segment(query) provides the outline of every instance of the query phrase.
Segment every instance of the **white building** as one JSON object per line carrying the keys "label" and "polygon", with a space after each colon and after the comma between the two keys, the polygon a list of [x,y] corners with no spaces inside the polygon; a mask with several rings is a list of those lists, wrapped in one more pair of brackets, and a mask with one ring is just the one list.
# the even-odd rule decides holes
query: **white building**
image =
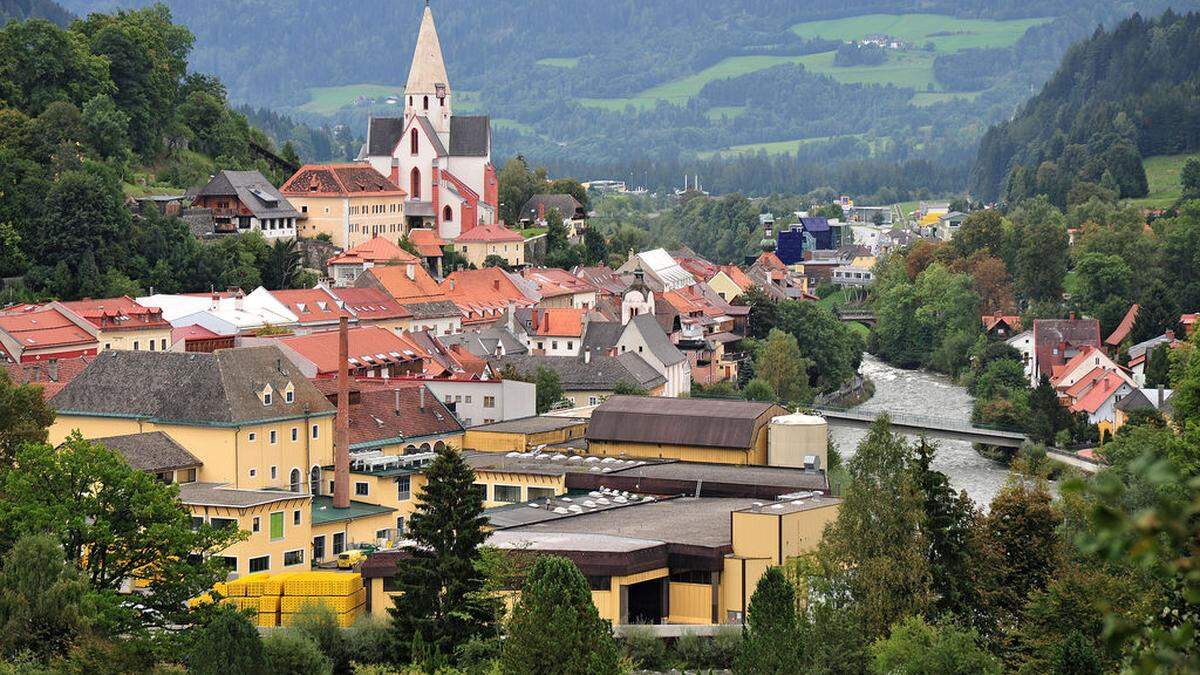
{"label": "white building", "polygon": [[198,325],[218,335],[236,335],[269,327],[289,327],[297,324],[300,319],[263,287],[259,287],[246,296],[239,291],[221,294],[174,295],[162,294],[137,298],[138,305],[162,309],[162,317],[176,328]]}
{"label": "white building", "polygon": [[424,383],[440,400],[452,407],[463,426],[468,427],[534,416],[536,412],[536,384],[514,380],[429,380]]}

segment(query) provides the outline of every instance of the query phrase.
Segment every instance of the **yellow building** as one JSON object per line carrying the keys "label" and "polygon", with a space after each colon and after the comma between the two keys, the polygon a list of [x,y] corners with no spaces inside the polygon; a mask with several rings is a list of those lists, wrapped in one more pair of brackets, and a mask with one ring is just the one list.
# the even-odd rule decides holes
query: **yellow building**
{"label": "yellow building", "polygon": [[607,400],[592,413],[586,436],[590,455],[646,457],[693,461],[763,466],[768,464],[768,427],[772,418],[790,413],[779,405],[759,402],[703,399],[615,396]]}
{"label": "yellow building", "polygon": [[171,344],[171,324],[163,319],[161,308],[144,307],[128,296],[115,298],[52,303],[51,306],[70,313],[93,325],[97,330],[97,340],[102,350],[116,349],[127,350],[167,351]]}
{"label": "yellow building", "polygon": [[297,227],[298,237],[313,238],[323,234],[328,235],[334,245],[344,249],[352,248],[379,236],[396,243],[405,238],[407,232],[404,207],[407,193],[367,164],[337,164],[333,165],[305,165],[281,187],[280,192],[301,213]]}
{"label": "yellow building", "polygon": [[738,267],[731,265],[720,266],[719,272],[708,280],[707,284],[727,302],[732,302],[754,286],[754,282]]}
{"label": "yellow building", "polygon": [[485,452],[525,452],[536,447],[561,443],[583,438],[587,425],[587,419],[566,417],[536,416],[473,427],[467,430],[461,447],[467,450],[475,450]]}
{"label": "yellow building", "polygon": [[204,521],[217,528],[228,527],[247,532],[247,538],[222,551],[218,556],[225,560],[230,572],[242,575],[255,572],[302,571],[310,568],[309,550],[312,528],[312,497],[308,494],[274,490],[231,489],[215,483],[189,483],[180,486],[180,499],[191,511],[194,522]]}
{"label": "yellow building", "polygon": [[454,241],[454,248],[465,257],[469,263],[478,268],[483,268],[488,257],[494,255],[503,258],[511,268],[525,265],[525,239],[520,233],[509,229],[502,224],[498,224],[480,225],[459,235]]}

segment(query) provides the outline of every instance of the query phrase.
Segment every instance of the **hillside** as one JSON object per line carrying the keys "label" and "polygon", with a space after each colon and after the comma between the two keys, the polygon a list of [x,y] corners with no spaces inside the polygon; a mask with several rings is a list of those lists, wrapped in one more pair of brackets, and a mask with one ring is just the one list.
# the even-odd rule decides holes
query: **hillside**
{"label": "hillside", "polygon": [[1024,105],[1013,119],[996,125],[985,135],[971,177],[971,193],[986,200],[1003,199],[1011,202],[1042,193],[1061,206],[1096,189],[1112,190],[1121,198],[1140,198],[1148,195],[1149,187],[1142,157],[1189,153],[1200,149],[1200,14],[1168,12],[1150,20],[1136,14],[1110,31],[1099,30],[1089,39],[1070,48],[1060,67],[1037,96]]}
{"label": "hillside", "polygon": [[[683,171],[706,174],[713,190],[763,192],[787,187],[786,166],[750,173],[727,171],[722,163],[741,155],[789,153],[824,166],[854,160],[893,166],[916,160],[953,168],[961,190],[980,138],[989,125],[1003,120],[1053,72],[1066,48],[1099,24],[1112,26],[1134,9],[1159,12],[1169,4],[1200,7],[1200,0],[1059,0],[1031,5],[989,0],[819,0],[799,4],[788,0],[735,0],[721,3],[621,0],[598,4],[577,0],[500,0],[489,3],[435,3],[434,9],[459,109],[487,111],[495,119],[497,155],[521,153],[557,173],[612,174],[656,188],[674,187]],[[368,0],[352,3],[304,0],[284,4],[262,0],[167,1],[175,16],[197,34],[193,67],[222,77],[235,101],[271,108],[311,124],[345,123],[360,135],[370,114],[395,114],[383,99],[402,92],[421,3]],[[839,53],[845,42],[880,35],[896,38],[896,47],[863,62]],[[150,0],[65,0],[74,12],[146,4]],[[898,186],[880,178],[868,192]],[[829,172],[816,180],[828,185],[834,176]]]}
{"label": "hillside", "polygon": [[72,14],[53,0],[0,0],[0,25],[10,20],[21,20],[31,18],[39,18],[46,19],[60,26],[65,26],[72,18]]}

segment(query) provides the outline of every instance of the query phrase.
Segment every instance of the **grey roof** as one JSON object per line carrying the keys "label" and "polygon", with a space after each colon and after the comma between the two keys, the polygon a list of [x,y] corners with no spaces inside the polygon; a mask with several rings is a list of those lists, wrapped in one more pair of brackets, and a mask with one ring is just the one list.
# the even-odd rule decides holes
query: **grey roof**
{"label": "grey roof", "polygon": [[390,156],[403,133],[405,124],[403,118],[397,117],[372,117],[369,122],[366,150],[367,156]]}
{"label": "grey roof", "polygon": [[185,504],[239,508],[244,508],[298,499],[306,500],[310,498],[309,493],[295,493],[278,490],[254,490],[233,488],[226,484],[193,482],[179,485],[181,502]]}
{"label": "grey roof", "polygon": [[571,427],[587,423],[586,419],[570,417],[548,416],[542,415],[510,420],[472,427],[472,431],[519,433],[531,434],[536,433],[542,433]]}
{"label": "grey roof", "polygon": [[619,340],[624,328],[620,321],[589,321],[586,327],[581,347],[586,350],[598,350],[602,351],[613,348]]}
{"label": "grey roof", "polygon": [[651,352],[666,366],[670,366],[685,360],[686,356],[675,347],[654,316],[647,314],[642,314],[630,320],[630,324],[637,327]]}
{"label": "grey roof", "polygon": [[456,115],[451,118],[450,125],[450,142],[449,155],[454,156],[487,156],[490,151],[490,120],[488,116],[462,116]]}
{"label": "grey roof", "polygon": [[1128,355],[1132,359],[1152,351],[1160,345],[1166,343],[1173,342],[1172,338],[1168,338],[1166,334],[1164,334],[1150,339],[1131,346],[1127,351]]}
{"label": "grey roof", "polygon": [[1140,389],[1135,389],[1133,392],[1123,398],[1115,404],[1116,409],[1126,412],[1137,410],[1156,410],[1157,408],[1153,404]]}
{"label": "grey roof", "polygon": [[578,533],[534,532],[523,530],[499,530],[489,534],[487,545],[502,549],[514,549],[522,551],[549,551],[553,552],[570,551],[618,553],[631,553],[647,549],[654,549],[664,544],[659,541],[601,534]]}
{"label": "grey roof", "polygon": [[464,459],[474,470],[526,474],[558,476],[568,474],[591,474],[616,475],[623,470],[664,460],[649,459],[622,459],[610,457],[587,456],[576,454],[568,455],[557,451],[557,446],[549,446],[541,451],[515,452],[504,453],[467,450],[463,452]]}
{"label": "grey roof", "polygon": [[498,348],[502,346],[505,355],[518,355],[527,353],[528,349],[514,335],[499,323],[482,329],[440,337],[441,341],[448,346],[455,345],[463,345],[468,352],[478,357],[486,359],[497,355]]}
{"label": "grey roof", "polygon": [[593,412],[586,436],[589,441],[668,444],[731,448],[750,448],[757,432],[769,422],[771,417],[789,413],[786,409],[772,403],[715,399],[685,399],[650,397],[615,396],[608,399]]}
{"label": "grey roof", "polygon": [[642,462],[632,466],[612,468],[612,474],[622,477],[635,477],[641,479],[658,479],[696,482],[771,486],[779,489],[779,494],[805,490],[823,490],[828,488],[824,472],[807,472],[802,469],[784,467],[750,466],[682,461],[665,461],[661,462]]}
{"label": "grey roof", "polygon": [[[331,414],[335,408],[275,345],[218,350],[210,354],[110,350],[102,352],[49,402],[61,414],[132,417],[191,424],[231,425],[276,419],[294,419],[310,415]],[[274,391],[271,405],[264,405],[259,396],[268,383]],[[283,394],[289,382],[294,386],[294,402],[287,403]]]}
{"label": "grey roof", "polygon": [[664,384],[666,380],[636,353],[628,352],[615,357],[605,356],[592,356],[589,363],[580,357],[564,356],[520,355],[489,359],[489,363],[496,370],[510,364],[520,373],[532,374],[542,365],[558,373],[563,389],[569,391],[610,390],[620,382],[625,382],[647,389],[652,389]]}
{"label": "grey roof", "polygon": [[163,432],[156,431],[94,439],[95,442],[120,453],[128,464],[135,469],[152,473],[201,466],[201,461]]}
{"label": "grey roof", "polygon": [[556,194],[544,193],[531,196],[520,209],[520,217],[525,217],[537,214],[542,207],[546,213],[553,209],[557,209],[563,218],[569,220],[573,218],[578,210],[582,210],[582,206],[571,194]]}
{"label": "grey roof", "polygon": [[437,318],[453,316],[461,316],[462,312],[454,302],[447,300],[445,301],[435,301],[412,303],[403,303],[403,306],[417,319]]}
{"label": "grey roof", "polygon": [[604,510],[517,527],[505,532],[551,533],[568,533],[612,536],[697,546],[727,546],[732,544],[731,520],[730,513],[752,507],[757,500],[750,499],[681,497],[640,503],[626,508]]}
{"label": "grey roof", "polygon": [[442,157],[447,155],[447,151],[438,134],[427,116],[418,116],[417,120],[426,136],[430,141],[434,149],[436,156]]}
{"label": "grey roof", "polygon": [[300,214],[259,171],[243,171],[221,170],[198,192],[197,196],[234,196],[258,218],[297,218]]}

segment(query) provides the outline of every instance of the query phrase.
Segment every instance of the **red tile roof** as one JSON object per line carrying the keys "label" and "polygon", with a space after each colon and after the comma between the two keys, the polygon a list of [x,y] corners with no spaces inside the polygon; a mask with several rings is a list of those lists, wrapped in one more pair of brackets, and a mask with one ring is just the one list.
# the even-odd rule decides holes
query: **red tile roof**
{"label": "red tile roof", "polygon": [[141,330],[151,328],[170,328],[170,323],[163,319],[161,308],[144,307],[128,296],[114,298],[63,302],[59,304],[104,331],[131,330]]}
{"label": "red tile roof", "polygon": [[439,257],[443,255],[442,247],[448,243],[439,236],[435,230],[428,228],[415,228],[409,231],[408,236],[409,241],[417,248],[421,256],[426,257]]}
{"label": "red tile roof", "polygon": [[772,270],[785,270],[788,268],[775,253],[767,251],[761,254],[756,261],[757,264]]}
{"label": "red tile roof", "polygon": [[[349,428],[351,445],[360,447],[387,441],[389,445],[432,436],[460,433],[463,429],[454,416],[422,382],[409,380],[360,380],[350,383]],[[327,379],[312,380],[331,402],[337,403],[337,380]],[[424,393],[422,409],[422,388]]]}
{"label": "red tile roof", "polygon": [[402,197],[408,193],[367,164],[331,164],[329,165],[305,165],[289,178],[279,190],[283,195],[300,197],[309,195],[324,196],[377,195],[389,194]]}
{"label": "red tile roof", "polygon": [[1094,319],[1070,319],[1066,320],[1035,320],[1033,329],[1035,353],[1039,372],[1049,377],[1054,374],[1054,367],[1065,364],[1067,360],[1063,352],[1071,350],[1081,350],[1087,346],[1099,348],[1101,344],[1099,322]]}
{"label": "red tile roof", "polygon": [[1081,398],[1076,399],[1070,408],[1072,412],[1084,411],[1090,414],[1094,413],[1112,396],[1126,383],[1120,375],[1113,371],[1105,371],[1094,380],[1088,379],[1091,386]]}
{"label": "red tile roof", "polygon": [[523,242],[524,238],[520,233],[510,229],[501,224],[479,225],[457,236],[456,242],[477,243]]}
{"label": "red tile roof", "polygon": [[76,376],[84,370],[94,357],[85,356],[80,357],[22,363],[1,363],[12,382],[17,385],[32,384],[42,385],[43,395],[47,400],[59,391]]}
{"label": "red tile roof", "polygon": [[[375,326],[362,326],[348,329],[349,356],[353,368],[370,367],[383,363],[402,363],[417,360],[421,357],[415,353],[411,343],[386,328]],[[330,330],[303,335],[280,338],[281,342],[315,365],[319,376],[337,373],[338,367],[338,331]]]}
{"label": "red tile roof", "polygon": [[448,301],[447,297],[436,281],[419,263],[377,266],[365,272],[374,277],[392,297],[402,304],[442,301]]}
{"label": "red tile roof", "polygon": [[1134,325],[1139,309],[1139,304],[1133,304],[1129,309],[1118,326],[1105,340],[1105,344],[1114,347],[1119,346],[1128,336]]}
{"label": "red tile roof", "polygon": [[551,337],[582,337],[584,325],[583,318],[587,311],[583,309],[567,308],[536,308],[532,310],[530,330],[532,335]]}
{"label": "red tile roof", "polygon": [[349,311],[361,321],[374,321],[392,319],[408,318],[412,316],[411,312],[395,299],[383,291],[373,288],[333,288],[330,292],[343,302],[345,307]]}
{"label": "red tile roof", "polygon": [[1052,383],[1056,382],[1063,376],[1075,370],[1080,366],[1088,359],[1092,357],[1093,352],[1099,351],[1095,348],[1089,346],[1082,349],[1070,359],[1061,364],[1055,365],[1052,370]]}
{"label": "red tile roof", "polygon": [[1011,315],[996,314],[982,316],[981,319],[984,331],[989,332],[1002,322],[1006,324],[1013,332],[1020,332],[1021,328],[1021,317],[1018,315]]}
{"label": "red tile roof", "polygon": [[375,237],[328,260],[328,265],[360,265],[366,263],[377,265],[401,263],[419,263],[418,259],[410,253],[401,248],[395,243],[381,236]]}
{"label": "red tile roof", "polygon": [[16,353],[8,354],[12,359],[19,361],[22,353],[28,350],[46,350],[59,349],[65,351],[98,349],[97,339],[85,329],[78,325],[60,310],[52,307],[44,307],[0,314],[0,332],[7,338],[3,345],[6,352],[11,351],[9,341],[15,344]]}
{"label": "red tile roof", "polygon": [[730,278],[730,280],[743,291],[747,291],[754,286],[754,282],[738,267],[734,265],[724,265],[719,268]]}
{"label": "red tile roof", "polygon": [[537,285],[540,293],[543,298],[596,292],[596,288],[589,283],[565,270],[556,268],[544,268],[528,268],[522,271],[522,277]]}
{"label": "red tile roof", "polygon": [[446,296],[454,302],[464,314],[463,323],[494,322],[500,314],[511,306],[524,307],[533,305],[534,301],[527,297],[502,269],[492,267],[475,270],[460,270],[449,275],[440,285]]}
{"label": "red tile roof", "polygon": [[336,323],[343,316],[353,318],[352,314],[338,307],[337,299],[327,291],[321,288],[273,291],[271,295],[298,317],[300,325],[328,323]]}

